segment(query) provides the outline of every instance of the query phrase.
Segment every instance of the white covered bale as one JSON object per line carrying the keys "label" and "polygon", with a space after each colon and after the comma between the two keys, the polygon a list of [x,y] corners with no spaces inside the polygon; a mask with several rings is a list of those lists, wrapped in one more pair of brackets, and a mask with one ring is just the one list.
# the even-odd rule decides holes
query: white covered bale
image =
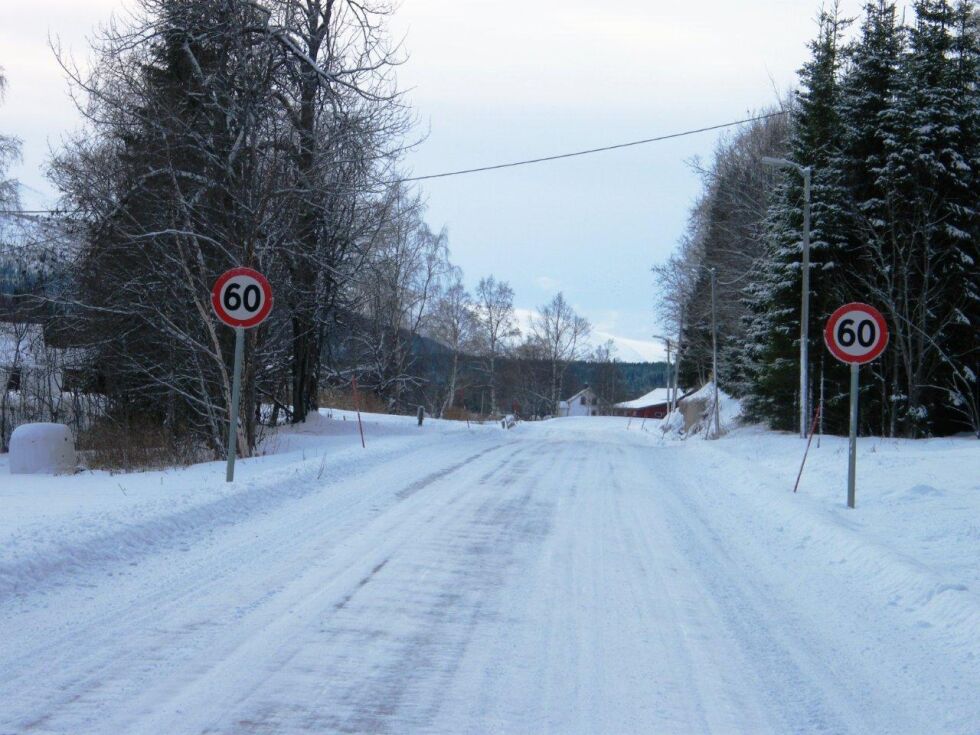
{"label": "white covered bale", "polygon": [[23,424],[16,428],[11,436],[9,456],[11,474],[57,474],[74,473],[77,461],[74,444],[69,428],[63,424],[47,423]]}

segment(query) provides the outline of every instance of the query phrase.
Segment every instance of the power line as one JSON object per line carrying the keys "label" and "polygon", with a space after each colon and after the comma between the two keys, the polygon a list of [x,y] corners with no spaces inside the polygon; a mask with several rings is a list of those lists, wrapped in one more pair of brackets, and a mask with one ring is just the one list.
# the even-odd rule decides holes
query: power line
{"label": "power line", "polygon": [[52,209],[25,210],[21,209],[19,210],[0,210],[0,214],[5,215],[17,216],[24,215],[33,215],[57,213],[64,210]]}
{"label": "power line", "polygon": [[396,183],[410,182],[441,178],[521,166],[587,155],[662,141],[726,128],[788,114],[788,111],[778,111],[772,113],[730,122],[675,133],[634,141],[578,151],[531,159],[461,170],[400,179]]}
{"label": "power line", "polygon": [[[628,142],[542,157],[480,167],[398,179],[390,183],[404,183],[443,178],[541,163],[638,146],[722,129],[788,114],[788,111],[777,111],[771,113],[729,122]],[[10,211],[0,210],[0,214],[14,215],[23,214],[44,214],[57,212],[60,210],[28,210]]]}

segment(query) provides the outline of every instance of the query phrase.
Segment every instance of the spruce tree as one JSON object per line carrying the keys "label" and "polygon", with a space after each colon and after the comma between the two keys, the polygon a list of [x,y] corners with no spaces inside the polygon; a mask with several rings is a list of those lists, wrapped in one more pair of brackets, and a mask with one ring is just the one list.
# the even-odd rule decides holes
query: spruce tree
{"label": "spruce tree", "polygon": [[[889,230],[892,218],[883,178],[889,141],[896,137],[899,120],[895,105],[903,46],[903,33],[897,21],[895,3],[879,0],[866,6],[860,39],[848,49],[846,74],[842,83],[839,103],[840,135],[830,163],[831,184],[836,214],[830,239],[835,242],[839,277],[835,294],[839,305],[854,300],[869,301],[882,310],[887,310],[878,282],[882,268],[888,271],[887,254],[891,250]],[[861,398],[862,414],[865,423],[878,433],[894,435],[896,426],[894,378],[898,364],[893,350],[887,352],[864,371]],[[847,429],[848,368],[830,359],[825,364],[831,398],[825,407],[828,424],[839,431]]]}
{"label": "spruce tree", "polygon": [[980,212],[978,208],[978,191],[980,187],[980,61],[980,13],[972,0],[960,0],[954,12],[954,35],[952,47],[952,86],[956,91],[954,107],[959,129],[955,137],[958,145],[958,154],[953,163],[960,186],[950,202],[956,216],[951,230],[953,254],[948,275],[949,290],[954,298],[954,317],[949,327],[947,344],[939,381],[940,387],[946,389],[950,418],[956,427],[969,429],[980,438],[980,284]]}
{"label": "spruce tree", "polygon": [[909,48],[903,57],[891,128],[884,138],[886,159],[878,178],[889,214],[883,251],[874,259],[876,283],[889,315],[898,376],[892,398],[899,410],[899,430],[909,437],[953,430],[949,387],[953,372],[976,355],[975,322],[970,323],[971,294],[976,294],[975,253],[977,232],[976,216],[975,143],[969,142],[976,114],[975,78],[965,78],[976,52],[970,51],[970,35],[958,41],[956,26],[957,14],[947,0],[920,0],[915,3],[916,20],[909,32]]}

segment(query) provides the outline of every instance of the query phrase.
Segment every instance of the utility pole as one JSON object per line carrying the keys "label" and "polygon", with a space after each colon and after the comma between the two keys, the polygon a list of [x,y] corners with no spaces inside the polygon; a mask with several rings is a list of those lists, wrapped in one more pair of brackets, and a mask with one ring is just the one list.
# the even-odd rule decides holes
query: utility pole
{"label": "utility pole", "polygon": [[675,358],[673,381],[673,403],[675,407],[679,404],[679,366],[683,341],[684,317],[685,310],[682,303],[679,314],[678,335]]}
{"label": "utility pole", "polygon": [[808,385],[809,381],[808,370],[809,312],[810,219],[811,179],[812,170],[810,166],[802,166],[789,160],[769,157],[762,157],[762,163],[777,168],[791,168],[800,173],[803,179],[803,216],[801,322],[800,365],[800,434],[803,439],[807,437],[808,409]]}
{"label": "utility pole", "polygon": [[713,415],[715,426],[715,438],[720,436],[719,390],[718,385],[717,342],[716,292],[716,268],[710,267],[711,285],[711,307],[712,329],[712,347],[714,398],[714,404]]}
{"label": "utility pole", "polygon": [[671,338],[661,335],[652,335],[652,338],[665,340],[667,354],[667,366],[666,385],[668,393],[668,403],[669,411],[672,412],[674,407],[671,392],[671,353],[672,343]]}
{"label": "utility pole", "polygon": [[809,383],[808,366],[809,322],[810,235],[810,202],[811,168],[809,166],[801,168],[804,184],[804,203],[803,214],[804,218],[803,239],[802,272],[801,340],[800,361],[800,379],[801,401],[800,426],[801,437],[806,438],[809,413],[808,387]]}

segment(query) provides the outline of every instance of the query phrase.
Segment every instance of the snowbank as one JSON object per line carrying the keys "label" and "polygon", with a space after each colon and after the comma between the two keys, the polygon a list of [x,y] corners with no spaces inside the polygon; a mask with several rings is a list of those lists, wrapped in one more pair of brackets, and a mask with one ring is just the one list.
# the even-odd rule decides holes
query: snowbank
{"label": "snowbank", "polygon": [[463,451],[500,441],[501,433],[497,424],[467,426],[464,422],[432,420],[420,432],[415,417],[362,414],[367,449],[361,447],[355,412],[323,410],[304,423],[271,431],[256,457],[237,461],[235,483],[224,483],[225,462],[207,462],[185,468],[115,475],[102,471],[84,471],[72,477],[35,475],[27,479],[7,473],[13,455],[0,455],[0,569],[0,600],[7,594],[58,582],[59,577],[129,560],[186,542],[318,491],[326,484],[336,484],[369,470],[414,463],[422,453]]}
{"label": "snowbank", "polygon": [[955,640],[980,640],[980,567],[977,563],[980,534],[980,442],[971,438],[908,440],[863,437],[858,440],[856,510],[846,507],[848,437],[824,436],[811,449],[797,495],[791,492],[806,443],[795,436],[746,426],[715,442],[698,442],[677,448],[694,450],[710,476],[723,476],[741,510],[760,518],[759,525],[775,526],[791,543],[796,564],[834,564],[850,579],[860,580],[886,607],[898,607],[917,617],[921,627],[936,627]]}
{"label": "snowbank", "polygon": [[[662,420],[661,428],[665,435],[681,438],[708,433],[714,436],[714,411],[715,389],[713,382],[709,382],[697,391],[680,400],[677,408]],[[738,426],[742,413],[741,402],[719,388],[718,393],[718,408],[720,431],[725,434]]]}

